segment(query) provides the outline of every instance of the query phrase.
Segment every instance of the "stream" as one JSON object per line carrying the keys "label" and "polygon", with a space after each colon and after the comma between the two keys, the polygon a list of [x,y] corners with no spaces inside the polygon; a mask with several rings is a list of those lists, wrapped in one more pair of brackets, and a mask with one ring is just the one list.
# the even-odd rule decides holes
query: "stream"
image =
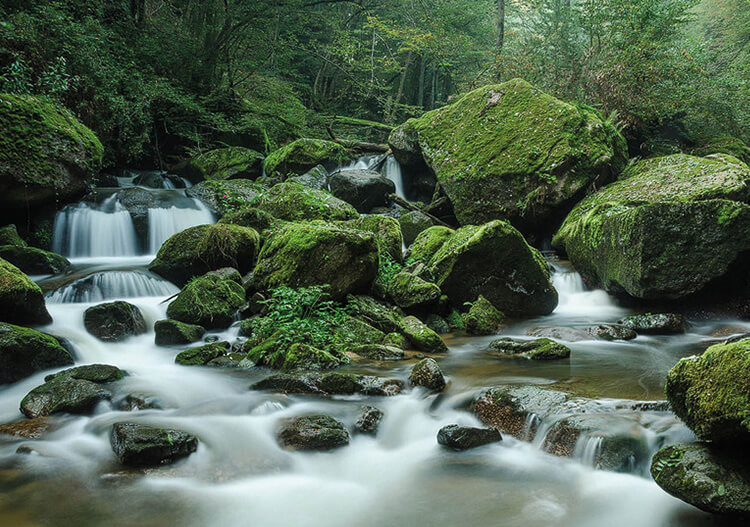
{"label": "stream", "polygon": [[[45,291],[53,323],[40,329],[66,339],[75,351],[76,364],[100,363],[116,365],[130,374],[112,387],[117,394],[111,403],[102,403],[92,416],[64,416],[57,419],[57,428],[39,441],[0,438],[0,525],[110,526],[360,526],[421,525],[440,526],[691,527],[721,525],[718,520],[666,494],[648,476],[647,467],[633,467],[631,473],[608,472],[594,468],[597,438],[583,438],[570,459],[543,452],[544,422],[531,443],[504,436],[503,442],[460,453],[441,448],[436,441],[437,430],[448,424],[481,425],[464,407],[483,388],[504,384],[548,386],[592,399],[591,405],[617,416],[612,426],[629,426],[642,435],[652,453],[667,443],[693,439],[692,433],[669,412],[618,410],[621,400],[662,401],[665,375],[678,359],[698,352],[731,334],[750,331],[750,323],[733,320],[692,320],[687,333],[675,336],[640,336],[629,342],[590,340],[569,343],[571,359],[560,361],[497,360],[482,351],[493,337],[446,337],[450,352],[436,357],[450,384],[439,397],[414,389],[393,397],[341,396],[327,399],[250,391],[248,387],[271,372],[261,369],[236,370],[175,365],[174,356],[185,347],[159,347],[154,344],[153,322],[166,318],[166,300],[179,289],[145,269],[161,243],[176,231],[215,220],[208,209],[178,188],[148,189],[159,196],[161,207],[149,208],[147,235],[138,235],[131,216],[118,201],[118,189],[101,189],[99,201],[70,205],[57,215],[53,249],[69,257],[75,268],[65,276],[34,277]],[[198,452],[173,465],[156,469],[126,470],[119,466],[109,444],[110,425],[122,421],[179,429],[199,437]],[[588,291],[567,262],[553,261],[560,304],[551,316],[511,322],[501,335],[524,337],[531,327],[580,327],[615,321],[631,312],[602,291]],[[377,437],[353,435],[349,446],[329,453],[288,452],[279,447],[274,433],[281,418],[325,412],[351,426],[365,403],[385,412]],[[150,332],[116,343],[104,343],[84,330],[82,313],[93,304],[123,298],[141,308]],[[0,423],[22,419],[19,401],[50,372],[44,372],[0,389]],[[401,362],[354,362],[345,370],[406,379],[416,359]],[[133,392],[157,401],[165,408],[129,412],[118,410],[118,401]],[[232,342],[239,338],[237,326],[212,335]],[[31,454],[16,454],[20,445],[30,446]],[[388,160],[384,162],[389,177],[397,178]],[[403,195],[399,173],[396,190]]]}

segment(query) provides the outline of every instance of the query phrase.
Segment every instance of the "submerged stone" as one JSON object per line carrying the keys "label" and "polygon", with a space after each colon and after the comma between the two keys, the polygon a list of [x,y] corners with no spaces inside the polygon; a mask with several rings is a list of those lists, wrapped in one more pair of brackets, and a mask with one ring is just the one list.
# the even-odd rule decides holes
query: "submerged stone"
{"label": "submerged stone", "polygon": [[87,331],[99,339],[106,342],[119,342],[131,336],[142,334],[146,332],[146,324],[140,309],[132,304],[122,301],[101,304],[88,308],[84,313],[84,325]]}
{"label": "submerged stone", "polygon": [[377,408],[370,406],[363,406],[361,412],[355,422],[354,427],[357,432],[364,434],[376,435],[380,424],[384,416],[384,412]]}
{"label": "submerged stone", "polygon": [[438,433],[437,440],[439,444],[457,451],[470,449],[501,441],[502,439],[500,432],[495,429],[485,429],[481,428],[465,427],[457,425],[447,425],[440,429]]}
{"label": "submerged stone", "polygon": [[147,466],[156,466],[171,463],[181,458],[188,456],[197,450],[198,444],[197,438],[182,431],[158,428],[132,423],[118,423],[112,426],[110,434],[110,442],[113,450],[121,464],[134,467]]}
{"label": "submerged stone", "polygon": [[349,435],[343,424],[330,416],[322,415],[311,415],[283,420],[278,433],[278,441],[283,448],[296,451],[324,451],[331,450],[345,446],[349,444]]}
{"label": "submerged stone", "polygon": [[491,352],[499,353],[505,356],[525,358],[533,360],[551,360],[564,359],[570,356],[571,350],[567,347],[550,339],[544,338],[532,340],[525,340],[509,338],[501,338],[492,341],[489,348]]}

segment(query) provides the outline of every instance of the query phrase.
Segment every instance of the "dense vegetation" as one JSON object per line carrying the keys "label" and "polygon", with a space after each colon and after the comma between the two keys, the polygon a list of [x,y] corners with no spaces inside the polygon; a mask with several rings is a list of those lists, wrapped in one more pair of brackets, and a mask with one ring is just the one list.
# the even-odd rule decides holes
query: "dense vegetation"
{"label": "dense vegetation", "polygon": [[297,136],[327,137],[327,128],[340,137],[383,140],[387,130],[366,125],[362,120],[393,124],[446,103],[454,95],[491,82],[521,77],[560,98],[590,104],[606,115],[616,111],[634,153],[670,153],[710,144],[726,134],[748,140],[750,96],[750,0],[395,0],[184,0],[78,1],[42,0],[34,2],[1,1],[0,6],[0,92],[41,94],[71,109],[105,143],[106,165],[165,164],[215,146],[241,144],[266,153]]}

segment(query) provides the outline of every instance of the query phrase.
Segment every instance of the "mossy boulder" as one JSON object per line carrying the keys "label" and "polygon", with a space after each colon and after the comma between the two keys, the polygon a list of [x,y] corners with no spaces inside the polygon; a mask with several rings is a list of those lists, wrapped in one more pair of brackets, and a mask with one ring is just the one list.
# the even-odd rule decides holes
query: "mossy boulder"
{"label": "mossy boulder", "polygon": [[604,188],[579,203],[569,215],[553,240],[554,246],[565,251],[573,264],[589,285],[602,287],[610,292],[642,299],[676,299],[699,291],[711,281],[724,275],[741,254],[750,248],[750,168],[735,158],[723,155],[716,155],[703,158],[679,154],[670,156],[639,161],[628,169],[623,179]]}
{"label": "mossy boulder", "polygon": [[499,431],[494,429],[467,427],[456,425],[448,425],[441,428],[438,433],[437,439],[437,443],[453,450],[460,451],[475,448],[489,444],[500,442],[502,437]]}
{"label": "mossy boulder", "polygon": [[750,339],[726,344],[719,344],[712,346],[701,355],[682,359],[671,369],[667,376],[665,392],[675,414],[683,420],[696,434],[700,439],[720,443],[734,443],[746,446],[750,443],[750,354]]}
{"label": "mossy boulder", "polygon": [[63,377],[67,377],[80,380],[84,380],[100,384],[114,382],[120,380],[125,376],[124,372],[115,366],[103,364],[89,364],[68,369],[46,376],[44,380],[47,382]]}
{"label": "mossy boulder", "polygon": [[187,169],[187,177],[196,182],[205,180],[254,179],[258,177],[263,173],[263,155],[253,150],[242,147],[227,147],[208,151],[191,159]]}
{"label": "mossy boulder", "polygon": [[181,286],[187,283],[191,278],[219,268],[232,267],[244,274],[252,270],[256,262],[260,241],[258,233],[254,229],[228,224],[216,224],[195,226],[178,233],[169,238],[159,250],[154,261],[148,266],[151,271]]}
{"label": "mossy boulder", "polygon": [[265,161],[265,172],[270,175],[277,172],[284,176],[292,173],[297,175],[302,174],[320,164],[328,164],[339,165],[352,157],[345,147],[335,142],[323,140],[303,138],[294,141],[268,155]]}
{"label": "mossy boulder", "polygon": [[349,445],[349,434],[342,423],[331,417],[323,415],[311,415],[284,420],[278,432],[278,441],[283,448],[296,451],[326,451]]}
{"label": "mossy boulder", "polygon": [[175,363],[186,366],[205,365],[213,360],[226,355],[229,349],[229,342],[215,342],[191,348],[190,348],[179,353],[175,358]]}
{"label": "mossy boulder", "polygon": [[651,474],[657,485],[670,494],[686,502],[707,512],[745,519],[750,518],[750,466],[744,453],[728,450],[718,449],[709,444],[697,443],[681,443],[664,447],[655,454],[651,466]]}
{"label": "mossy boulder", "polygon": [[466,226],[456,231],[431,258],[428,265],[429,274],[454,305],[462,305],[467,302],[475,302],[479,296],[483,296],[496,308],[509,315],[543,315],[551,313],[557,305],[558,295],[551,282],[548,266],[540,252],[529,246],[521,234],[507,222],[497,220],[480,226]]}
{"label": "mossy boulder", "polygon": [[404,242],[408,247],[415,241],[420,234],[434,225],[432,219],[422,212],[416,211],[409,211],[400,215],[398,219],[404,240]]}
{"label": "mossy boulder", "polygon": [[473,302],[469,310],[464,317],[464,325],[467,332],[476,335],[491,335],[499,332],[502,327],[505,317],[498,309],[482,296],[480,296],[477,301]]}
{"label": "mossy boulder", "polygon": [[167,319],[156,321],[154,325],[155,339],[155,345],[164,346],[180,344],[188,344],[200,340],[205,333],[205,329],[201,326],[192,324],[188,324],[176,320]]}
{"label": "mossy boulder", "polygon": [[614,126],[593,109],[566,103],[539,90],[521,79],[514,79],[501,84],[485,86],[461,96],[452,104],[406,122],[408,133],[393,131],[393,151],[404,150],[397,138],[412,137],[411,143],[418,143],[423,158],[436,175],[462,225],[483,223],[496,219],[504,219],[525,232],[548,229],[563,217],[576,201],[583,197],[592,185],[605,183],[615,178],[627,161],[626,142]]}
{"label": "mossy boulder", "polygon": [[18,233],[16,225],[10,224],[0,227],[0,246],[9,245],[19,247],[26,247],[27,243],[22,239]]}
{"label": "mossy boulder", "polygon": [[400,323],[400,327],[401,331],[414,346],[418,350],[430,353],[447,352],[448,348],[439,335],[414,316],[409,316],[402,319]]}
{"label": "mossy boulder", "polygon": [[366,344],[362,346],[352,347],[351,352],[361,357],[378,361],[395,361],[404,359],[404,350],[398,347],[380,344]]}
{"label": "mossy boulder", "polygon": [[266,188],[250,180],[242,179],[234,180],[210,180],[199,183],[190,188],[186,191],[188,196],[198,199],[205,203],[208,207],[221,216],[245,206],[267,190]]}
{"label": "mossy boulder", "polygon": [[12,383],[23,379],[39,371],[73,364],[73,359],[57,340],[49,335],[30,329],[0,322],[0,384]]}
{"label": "mossy boulder", "polygon": [[0,258],[0,320],[7,322],[19,324],[49,324],[52,320],[46,308],[43,294],[41,288],[15,266]]}
{"label": "mossy boulder", "polygon": [[332,221],[353,219],[358,217],[358,213],[354,207],[325,191],[309,188],[293,182],[286,182],[275,185],[262,195],[251,202],[253,206],[270,214],[278,219],[289,221],[320,220]]}
{"label": "mossy boulder", "polygon": [[341,356],[335,356],[328,352],[303,343],[291,343],[280,330],[256,345],[244,346],[247,353],[247,359],[259,366],[264,366],[286,372],[302,370],[317,371],[333,369],[340,366],[347,361]]}
{"label": "mossy boulder", "polygon": [[193,280],[187,284],[167,308],[167,316],[172,319],[189,324],[199,325],[207,329],[222,329],[231,325],[239,308],[245,304],[245,291],[243,287],[230,279],[225,279],[215,274],[206,274]]}
{"label": "mossy boulder", "polygon": [[436,304],[442,295],[440,287],[433,283],[427,281],[414,274],[403,271],[394,276],[386,285],[386,291],[388,295],[397,306],[405,310],[419,310],[426,309]]}
{"label": "mossy boulder", "polygon": [[157,466],[171,463],[181,458],[188,456],[197,450],[198,444],[197,438],[187,433],[177,430],[157,428],[135,423],[115,423],[110,432],[110,443],[115,454],[121,464],[134,467]]}
{"label": "mossy boulder", "polygon": [[70,200],[82,194],[93,180],[101,165],[103,152],[102,145],[93,132],[82,124],[68,111],[39,98],[27,95],[0,94],[0,120],[3,124],[3,132],[0,138],[0,205],[6,213],[10,210],[21,212],[43,204]]}
{"label": "mossy boulder", "polygon": [[427,265],[432,258],[443,245],[447,241],[455,234],[455,230],[442,226],[432,226],[420,232],[409,248],[409,257],[408,261],[419,262]]}
{"label": "mossy boulder", "polygon": [[682,314],[676,313],[657,313],[655,314],[645,314],[628,316],[618,321],[619,324],[636,332],[642,334],[660,334],[667,335],[685,333],[686,323]]}
{"label": "mossy boulder", "polygon": [[369,296],[361,295],[351,295],[347,297],[347,306],[350,313],[355,317],[360,319],[384,333],[390,333],[399,331],[399,323],[402,316],[397,309],[393,306],[377,300]]}
{"label": "mossy boulder", "polygon": [[98,383],[69,376],[60,376],[35,388],[24,397],[20,404],[20,411],[29,418],[35,418],[65,412],[65,413],[82,414],[90,413],[100,402],[111,399],[113,393],[102,387]]}
{"label": "mossy boulder", "polygon": [[345,225],[352,228],[372,233],[376,239],[381,257],[386,256],[396,262],[401,262],[403,258],[402,249],[404,243],[398,221],[394,218],[381,215],[363,215],[356,219],[347,221]]}
{"label": "mossy boulder", "polygon": [[304,394],[351,395],[357,393],[372,396],[391,396],[398,395],[404,387],[403,381],[396,379],[391,379],[379,377],[333,372],[324,373],[318,372],[298,372],[277,374],[262,380],[251,387],[256,390],[268,390],[281,393]]}
{"label": "mossy boulder", "polygon": [[55,253],[32,247],[25,247],[13,245],[0,245],[0,257],[17,267],[25,273],[33,275],[50,274],[57,274],[65,272],[71,265],[69,261],[64,257]]}
{"label": "mossy boulder", "polygon": [[317,165],[302,175],[289,177],[286,181],[289,182],[294,182],[315,190],[328,190],[328,171],[321,165]]}
{"label": "mossy boulder", "polygon": [[509,338],[501,338],[492,341],[489,346],[489,351],[493,353],[497,353],[504,357],[521,358],[525,358],[533,360],[551,360],[564,359],[569,357],[571,353],[570,348],[551,339],[545,338],[530,340],[525,340]]}
{"label": "mossy boulder", "polygon": [[270,214],[264,211],[248,205],[227,214],[219,220],[218,224],[230,224],[253,229],[263,237],[265,232],[278,226],[283,222],[276,219]]}
{"label": "mossy boulder", "polygon": [[354,426],[355,431],[362,434],[376,435],[380,424],[385,415],[383,411],[373,406],[366,405],[361,408],[361,411],[356,420]]}
{"label": "mossy boulder", "polygon": [[425,358],[418,362],[413,368],[408,380],[412,386],[419,386],[431,391],[440,392],[445,388],[446,382],[442,372],[437,362],[433,359],[429,358]]}
{"label": "mossy boulder", "polygon": [[409,349],[411,345],[410,341],[406,337],[400,333],[397,332],[387,333],[383,340],[383,345],[387,346],[394,347],[404,350]]}
{"label": "mossy boulder", "polygon": [[123,301],[118,301],[89,307],[84,313],[84,325],[87,331],[99,339],[106,342],[116,342],[121,341],[131,336],[142,334],[146,332],[146,325],[142,313],[138,307]]}
{"label": "mossy boulder", "polygon": [[692,154],[698,156],[706,156],[719,153],[728,154],[739,159],[745,163],[750,164],[750,147],[745,142],[738,138],[730,136],[720,136],[707,141],[704,145],[696,148],[691,151]]}
{"label": "mossy boulder", "polygon": [[344,341],[354,346],[361,344],[381,344],[386,334],[368,323],[358,318],[351,316],[346,316],[337,324],[336,329],[337,333],[341,336]]}
{"label": "mossy boulder", "polygon": [[378,245],[372,234],[324,222],[304,223],[290,223],[275,231],[267,240],[260,254],[254,273],[254,286],[262,291],[284,286],[295,288],[319,285],[328,285],[333,299],[341,300],[351,293],[367,292],[376,276],[378,265]]}
{"label": "mossy boulder", "polygon": [[334,173],[329,179],[329,184],[332,195],[352,205],[361,213],[367,213],[376,207],[381,207],[387,204],[387,195],[395,192],[395,184],[375,170],[344,170]]}

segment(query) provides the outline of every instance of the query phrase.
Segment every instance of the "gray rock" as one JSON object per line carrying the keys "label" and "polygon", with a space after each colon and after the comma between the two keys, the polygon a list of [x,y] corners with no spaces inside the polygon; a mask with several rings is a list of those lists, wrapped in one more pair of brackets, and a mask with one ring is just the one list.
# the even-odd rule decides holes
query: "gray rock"
{"label": "gray rock", "polygon": [[623,318],[618,323],[641,334],[660,334],[664,335],[685,333],[685,322],[684,318],[681,314],[671,313],[661,313],[659,314],[653,314],[635,315]]}
{"label": "gray rock", "polygon": [[118,301],[116,302],[106,303],[88,308],[84,313],[84,325],[87,331],[101,340],[108,342],[118,342],[135,335],[146,333],[145,321],[139,308],[126,302]]}
{"label": "gray rock", "polygon": [[383,412],[377,408],[370,406],[363,406],[361,414],[358,417],[354,426],[356,431],[363,434],[375,435],[384,416]]}
{"label": "gray rock", "polygon": [[502,354],[503,356],[527,358],[534,360],[549,360],[564,359],[569,357],[571,352],[570,348],[549,339],[544,338],[531,340],[524,340],[508,338],[503,337],[492,341],[489,347],[489,351]]}
{"label": "gray rock", "polygon": [[121,464],[131,466],[156,466],[169,463],[189,455],[197,450],[198,442],[197,438],[182,431],[158,428],[132,423],[117,423],[111,428],[110,441],[113,450]]}
{"label": "gray rock", "polygon": [[499,431],[495,429],[488,429],[469,427],[464,427],[457,425],[449,425],[440,429],[438,433],[437,440],[439,444],[455,450],[465,450],[501,441],[502,437]]}
{"label": "gray rock", "polygon": [[361,213],[368,213],[372,208],[386,205],[386,196],[395,192],[395,184],[376,171],[366,170],[342,170],[332,175],[329,179],[331,193],[338,198],[351,204]]}
{"label": "gray rock", "polygon": [[98,384],[90,381],[77,379],[67,376],[61,376],[35,388],[24,397],[20,405],[21,412],[29,418],[34,418],[63,412],[77,414],[85,414],[91,412],[99,402],[111,399],[112,393]]}
{"label": "gray rock", "polygon": [[414,367],[410,375],[409,380],[412,386],[420,386],[432,391],[440,392],[446,387],[446,381],[438,364],[434,359],[426,358],[418,362]]}
{"label": "gray rock", "polygon": [[278,440],[281,446],[289,450],[304,451],[324,451],[331,450],[345,446],[349,444],[349,435],[343,424],[330,416],[322,415],[312,415],[283,420],[278,433]]}
{"label": "gray rock", "polygon": [[410,211],[404,213],[399,216],[399,221],[406,246],[410,246],[415,240],[419,234],[434,225],[432,219],[424,213],[417,211]]}
{"label": "gray rock", "polygon": [[294,176],[286,179],[288,181],[295,182],[307,187],[319,190],[328,190],[328,172],[323,166],[319,165],[300,176]]}

